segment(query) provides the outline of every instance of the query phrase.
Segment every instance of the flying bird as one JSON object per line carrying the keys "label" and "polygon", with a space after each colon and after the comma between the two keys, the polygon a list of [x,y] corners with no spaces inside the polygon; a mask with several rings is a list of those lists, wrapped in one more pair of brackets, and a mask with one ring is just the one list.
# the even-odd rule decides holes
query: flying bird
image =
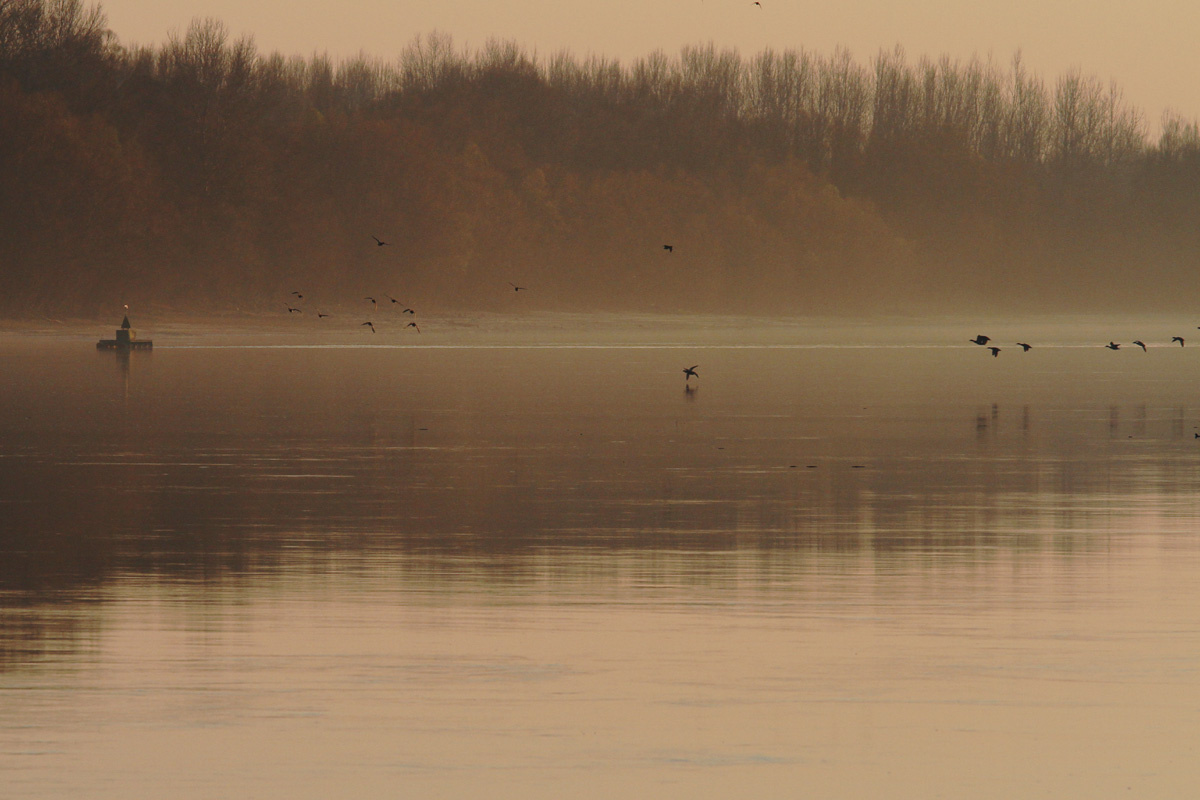
{"label": "flying bird", "polygon": [[401,314],[402,313],[413,315],[415,314],[415,310],[411,308],[407,307],[406,307],[402,310]]}
{"label": "flying bird", "polygon": [[409,328],[407,327],[415,328],[418,333],[421,333],[420,329],[417,323],[415,322],[410,322],[404,327]]}
{"label": "flying bird", "polygon": [[1144,353],[1147,349],[1145,343],[1139,340],[1134,340],[1132,344],[1140,346],[1143,349]]}
{"label": "flying bird", "polygon": [[694,365],[683,370],[686,376],[685,381],[689,381],[691,377],[698,377],[698,373],[695,371],[698,365]]}
{"label": "flying bird", "polygon": [[986,349],[991,351],[993,357],[998,357],[999,353],[1001,352],[1001,348],[995,346],[991,346]]}
{"label": "flying bird", "polygon": [[323,318],[331,316],[332,315],[324,313],[318,312],[317,313],[318,318]]}
{"label": "flying bird", "polygon": [[1178,341],[1181,347],[1185,346],[1184,345],[1185,341],[1183,337],[1176,336],[1172,338],[1172,342]]}
{"label": "flying bird", "polygon": [[509,282],[509,285],[513,287],[514,291],[517,292],[524,290],[528,290],[528,287],[523,287]]}
{"label": "flying bird", "polygon": [[376,241],[378,247],[380,247],[390,244],[380,239],[372,234],[372,238]]}
{"label": "flying bird", "polygon": [[393,304],[400,304],[400,301],[394,298],[389,295],[385,294],[385,297]]}
{"label": "flying bird", "polygon": [[673,253],[673,245],[667,244],[663,244],[663,249],[669,253]]}
{"label": "flying bird", "polygon": [[1115,343],[1110,341],[1109,345],[1105,345],[1106,349],[1117,350],[1120,348],[1120,344]]}
{"label": "flying bird", "polygon": [[302,313],[302,310],[289,305],[287,306],[289,313]]}
{"label": "flying bird", "polygon": [[367,321],[361,324],[363,326],[368,326],[373,334],[375,333],[375,330],[371,321]]}
{"label": "flying bird", "polygon": [[365,297],[364,299],[368,301],[372,302],[373,306],[377,309],[377,302],[375,298],[371,297]]}
{"label": "flying bird", "polygon": [[981,334],[969,341],[978,345],[986,345],[992,338]]}
{"label": "flying bird", "polygon": [[1027,343],[1019,342],[1015,343],[1022,348],[1024,352],[1028,352],[1031,348],[1033,346]]}
{"label": "flying bird", "polygon": [[294,295],[299,299],[303,299],[303,295],[299,292],[298,291],[294,291],[290,293]]}

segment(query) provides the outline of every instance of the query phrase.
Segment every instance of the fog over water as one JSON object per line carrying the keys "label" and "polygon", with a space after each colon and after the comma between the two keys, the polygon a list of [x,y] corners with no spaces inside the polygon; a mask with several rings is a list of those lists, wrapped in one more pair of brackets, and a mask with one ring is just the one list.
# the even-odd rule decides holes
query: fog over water
{"label": "fog over water", "polygon": [[[1043,75],[1017,51],[962,58],[902,45],[867,52],[805,42],[734,50],[703,35],[676,50],[545,52],[504,37],[464,46],[436,31],[348,59],[271,50],[210,17],[143,46],[77,0],[0,0],[0,796],[17,798],[640,797],[1188,797],[1200,795],[1200,395],[1200,331],[1191,306],[1200,286],[1200,127],[1184,107],[1155,121],[1091,66]],[[144,350],[97,350],[127,310]],[[767,25],[776,11],[766,1],[740,9]],[[711,1],[696,25],[734,9]]]}
{"label": "fog over water", "polygon": [[[1194,756],[1200,696],[1200,542],[1199,350],[1170,343],[1189,329],[1182,318],[961,323],[840,324],[740,318],[548,315],[423,319],[421,335],[395,326],[317,334],[303,325],[143,323],[153,352],[95,352],[101,328],[0,336],[0,719],[0,765],[10,797],[465,795],[485,786],[497,797],[654,796],[828,796],[1187,796],[1200,782]],[[999,356],[966,341],[980,332],[995,337]]]}

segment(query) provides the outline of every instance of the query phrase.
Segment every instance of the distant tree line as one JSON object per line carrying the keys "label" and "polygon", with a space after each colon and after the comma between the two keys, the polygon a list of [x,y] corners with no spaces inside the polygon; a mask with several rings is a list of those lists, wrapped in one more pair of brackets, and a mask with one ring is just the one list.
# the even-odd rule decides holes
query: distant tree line
{"label": "distant tree line", "polygon": [[251,38],[232,39],[221,22],[200,19],[159,47],[122,47],[99,10],[75,0],[0,0],[0,311],[6,315],[92,313],[127,302],[181,309],[276,309],[291,289],[337,302],[387,290],[447,309],[502,309],[509,280],[532,288],[520,297],[537,308],[814,313],[1185,309],[1200,287],[1200,133],[1195,122],[1168,114],[1155,141],[1117,86],[1071,71],[1049,85],[1014,58],[1011,64],[906,58],[899,47],[860,64],[847,52],[764,51],[748,59],[711,45],[685,48],[675,58],[656,52],[630,63],[559,53],[545,59],[499,40],[467,53],[438,33],[414,40],[394,61],[260,55]]}

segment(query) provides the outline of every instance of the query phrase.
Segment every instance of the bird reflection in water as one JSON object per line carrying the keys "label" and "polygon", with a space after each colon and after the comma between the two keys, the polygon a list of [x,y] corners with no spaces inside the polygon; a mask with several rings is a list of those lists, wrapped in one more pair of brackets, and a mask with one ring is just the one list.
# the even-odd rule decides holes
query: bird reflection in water
{"label": "bird reflection in water", "polygon": [[985,441],[988,437],[990,426],[990,417],[984,412],[980,412],[976,414],[975,424],[976,436],[979,441]]}
{"label": "bird reflection in water", "polygon": [[992,403],[989,410],[985,411],[980,411],[976,414],[975,425],[977,440],[981,442],[990,438],[998,426],[1000,412],[998,403]]}

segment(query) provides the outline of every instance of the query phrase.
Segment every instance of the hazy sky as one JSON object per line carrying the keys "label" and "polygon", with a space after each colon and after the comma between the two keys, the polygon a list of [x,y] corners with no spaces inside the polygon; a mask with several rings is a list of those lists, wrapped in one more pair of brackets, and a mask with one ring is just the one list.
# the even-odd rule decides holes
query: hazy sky
{"label": "hazy sky", "polygon": [[451,34],[458,45],[479,46],[490,36],[512,39],[544,55],[566,47],[577,54],[596,53],[628,59],[659,48],[673,54],[683,45],[710,41],[751,54],[765,47],[801,47],[826,53],[843,43],[864,63],[880,49],[902,44],[910,57],[946,54],[965,59],[976,53],[1006,63],[1019,48],[1030,68],[1051,79],[1072,67],[1121,84],[1129,101],[1143,110],[1150,130],[1156,130],[1162,110],[1172,108],[1191,118],[1200,117],[1200,50],[1194,39],[1200,28],[1200,4],[1190,0],[1146,0],[1142,3],[1066,0],[842,0],[832,3],[809,0],[763,0],[761,9],[750,0],[593,0],[587,3],[556,0],[344,0],[108,0],[101,5],[122,42],[149,44],[164,41],[170,31],[183,32],[192,18],[209,16],[224,20],[234,35],[253,34],[260,50],[302,55],[323,50],[336,57],[364,52],[391,59],[417,34],[438,30]]}

